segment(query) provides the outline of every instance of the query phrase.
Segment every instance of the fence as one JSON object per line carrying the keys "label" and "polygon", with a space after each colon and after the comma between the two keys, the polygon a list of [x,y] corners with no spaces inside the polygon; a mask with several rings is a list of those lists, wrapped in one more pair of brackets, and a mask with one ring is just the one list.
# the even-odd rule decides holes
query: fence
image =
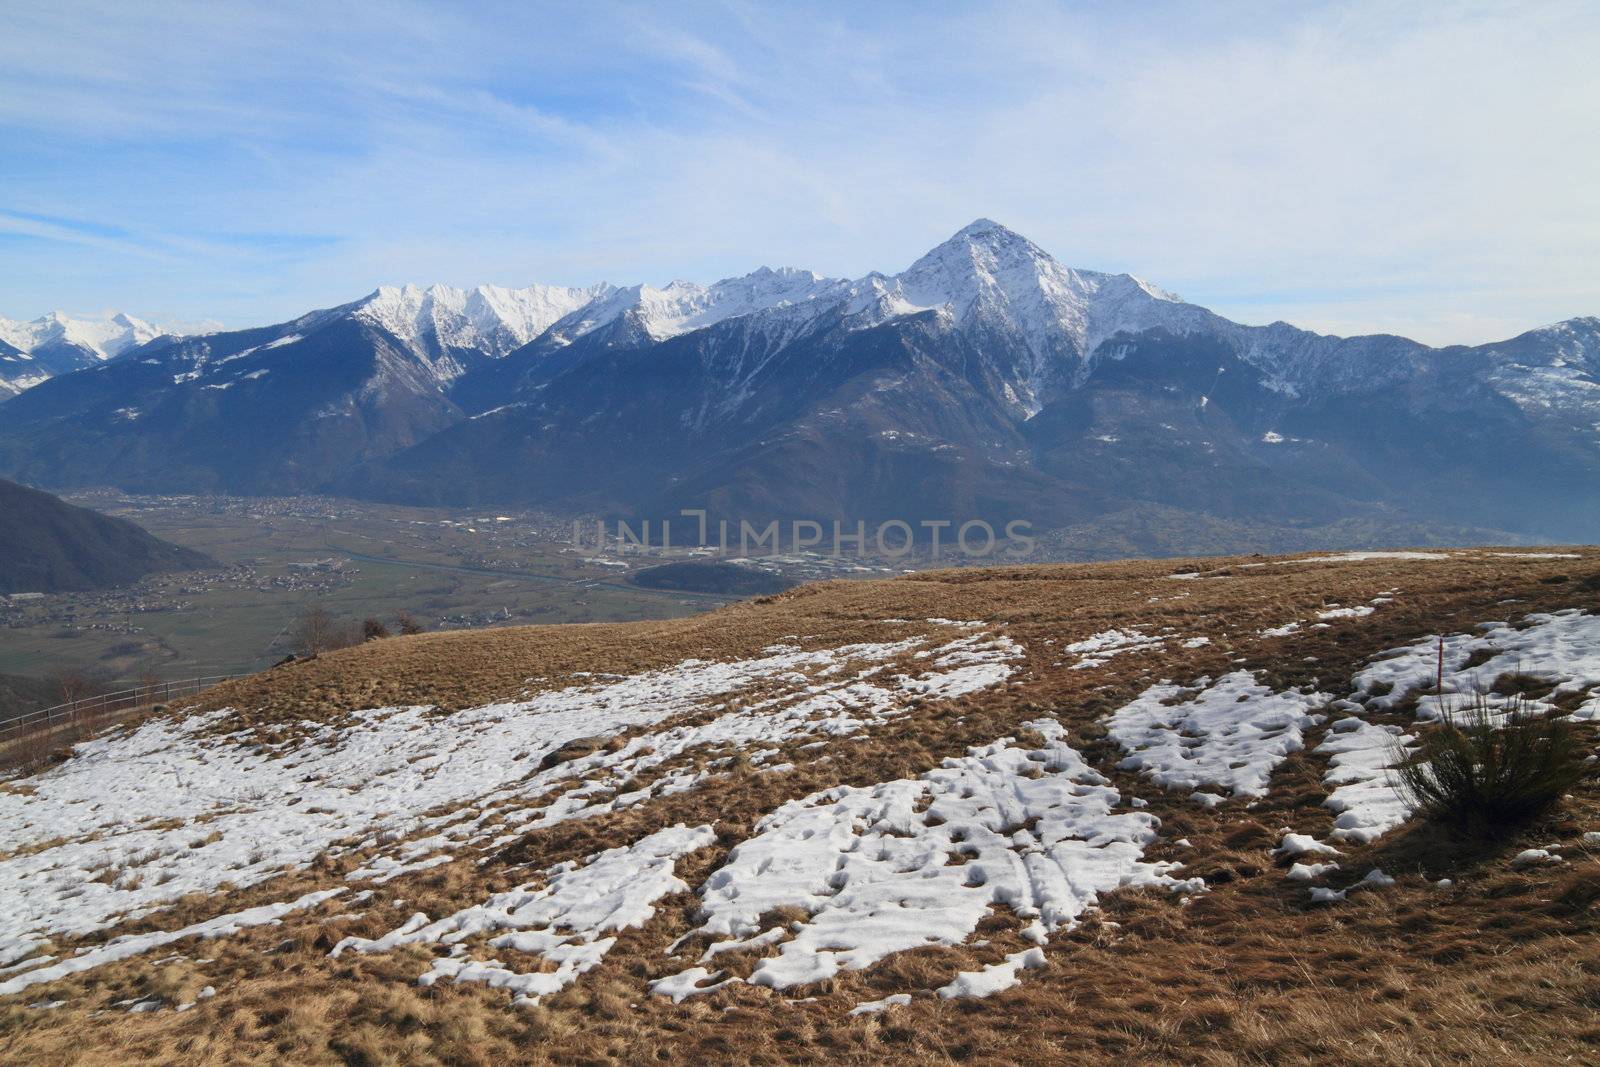
{"label": "fence", "polygon": [[222,675],[167,682],[158,682],[125,690],[93,696],[29,712],[0,724],[0,742],[10,741],[30,733],[48,731],[67,725],[91,725],[101,719],[195,694],[238,675]]}

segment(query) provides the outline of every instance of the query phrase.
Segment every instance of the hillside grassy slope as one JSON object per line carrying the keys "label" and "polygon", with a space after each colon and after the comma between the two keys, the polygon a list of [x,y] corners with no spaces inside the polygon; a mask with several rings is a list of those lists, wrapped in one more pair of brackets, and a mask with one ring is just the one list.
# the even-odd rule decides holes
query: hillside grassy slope
{"label": "hillside grassy slope", "polygon": [[[1542,820],[1503,841],[1462,841],[1394,810],[1381,767],[1366,776],[1355,830],[1325,804],[1340,787],[1332,745],[1370,730],[1401,743],[1430,729],[1433,640],[1447,634],[1448,690],[1512,681],[1560,715],[1600,708],[1600,549],[1578,548],[1142,562],[927,572],[888,581],[815,584],[680,621],[427,634],[379,641],[226,684],[186,708],[83,747],[47,769],[0,779],[0,887],[12,902],[0,939],[23,947],[0,969],[0,1061],[37,1063],[974,1062],[1383,1063],[1593,1061],[1600,1043],[1600,845],[1600,788],[1591,782]],[[805,970],[842,950],[864,961],[808,982]],[[905,948],[899,915],[918,936],[953,922],[957,935]],[[1290,855],[1291,831],[1338,853]],[[1045,884],[1041,856],[1059,856],[1068,884]],[[805,868],[814,849],[836,845],[839,867]],[[937,910],[959,899],[977,908],[969,924]],[[1153,739],[1132,765],[1131,723]],[[745,906],[754,922],[715,926]],[[782,837],[811,818],[823,831]],[[1312,861],[1339,864],[1299,881]]]}

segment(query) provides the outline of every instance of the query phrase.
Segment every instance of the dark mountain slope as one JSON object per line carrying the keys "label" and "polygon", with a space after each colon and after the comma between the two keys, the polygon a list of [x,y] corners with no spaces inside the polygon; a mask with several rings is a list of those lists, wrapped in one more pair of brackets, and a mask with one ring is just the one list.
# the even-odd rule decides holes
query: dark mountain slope
{"label": "dark mountain slope", "polygon": [[7,481],[0,481],[0,593],[77,591],[122,585],[155,571],[196,569],[213,563],[205,555],[155,538],[133,523],[68,504],[46,493]]}
{"label": "dark mountain slope", "polygon": [[461,417],[430,372],[381,327],[342,317],[306,336],[279,327],[154,344],[87,372],[52,379],[6,404],[6,434],[0,441],[0,464],[19,477],[56,486],[113,484],[135,491],[229,491],[249,493],[290,493],[316,489],[350,465],[409,446]]}

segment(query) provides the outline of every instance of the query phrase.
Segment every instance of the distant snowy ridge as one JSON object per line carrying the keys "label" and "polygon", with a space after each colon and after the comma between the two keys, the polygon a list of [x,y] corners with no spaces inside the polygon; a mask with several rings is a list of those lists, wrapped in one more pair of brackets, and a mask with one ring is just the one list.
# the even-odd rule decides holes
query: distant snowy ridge
{"label": "distant snowy ridge", "polygon": [[653,340],[662,340],[728,319],[831,297],[843,298],[849,283],[793,268],[760,268],[746,276],[724,279],[709,286],[678,280],[660,289],[646,284],[615,290],[605,298],[577,312],[553,331],[561,341],[568,341],[625,317],[630,319]]}
{"label": "distant snowy ridge", "polygon": [[59,375],[105,363],[159,337],[179,333],[175,327],[160,326],[120,312],[100,317],[75,317],[57,311],[27,322],[0,317],[0,400],[5,400]]}
{"label": "distant snowy ridge", "polygon": [[[1117,342],[1152,330],[1216,336],[1264,374],[1270,387],[1289,398],[1400,372],[1408,358],[1432,349],[1404,338],[1376,336],[1350,340],[1311,333],[1280,322],[1260,327],[1233,323],[1131,274],[1114,274],[1069,267],[1023,236],[990,219],[977,219],[895,275],[873,272],[854,280],[825,277],[809,270],[765,267],[707,285],[677,279],[667,284],[502,287],[384,286],[350,304],[310,313],[283,326],[304,337],[318,327],[351,317],[380,328],[423,359],[443,385],[465,374],[475,359],[499,359],[538,340],[549,351],[607,327],[627,328],[631,343],[659,342],[733,319],[756,316],[756,333],[782,340],[826,314],[836,314],[848,330],[868,329],[905,317],[933,313],[939,327],[964,332],[984,351],[1005,351],[1007,400],[1025,419],[1040,410],[1054,387],[1072,389],[1087,379],[1097,361],[1119,359],[1126,346]],[[1482,348],[1493,355],[1495,390],[1525,410],[1600,410],[1600,319],[1580,317]],[[72,318],[58,312],[27,323],[0,318],[0,398],[51,376],[17,364],[43,345],[66,343],[102,362],[173,331],[121,313],[104,319]],[[1536,340],[1541,353],[1522,353]]]}
{"label": "distant snowy ridge", "polygon": [[0,317],[0,340],[26,354],[50,344],[69,344],[85,349],[101,360],[114,358],[131,348],[171,332],[166,328],[120,312],[103,317],[74,318],[58,310],[31,321],[21,321]]}
{"label": "distant snowy ridge", "polygon": [[502,356],[534,339],[562,318],[613,293],[613,286],[602,284],[583,288],[537,285],[515,290],[486,284],[467,290],[437,284],[424,288],[414,285],[381,287],[356,305],[354,315],[383,328],[400,340],[427,348],[435,355],[452,348],[475,349],[493,357]]}
{"label": "distant snowy ridge", "polygon": [[[855,281],[826,277],[805,269],[768,267],[706,285],[677,279],[660,288],[646,283],[621,288],[604,283],[582,288],[537,285],[515,290],[484,286],[469,291],[442,286],[382,287],[357,305],[357,315],[385,328],[403,341],[480,347],[496,357],[547,332],[553,345],[561,345],[621,320],[632,323],[650,340],[660,341],[734,318],[803,306],[810,315],[838,309],[856,329],[936,309],[958,327],[976,325],[1020,335],[1040,364],[1055,355],[1087,356],[1106,338],[1121,332],[1199,320],[1210,314],[1132,275],[1116,275],[1066,268],[1029,240],[992,221],[979,219],[896,275],[870,274]],[[516,341],[512,346],[485,343],[498,333]]]}

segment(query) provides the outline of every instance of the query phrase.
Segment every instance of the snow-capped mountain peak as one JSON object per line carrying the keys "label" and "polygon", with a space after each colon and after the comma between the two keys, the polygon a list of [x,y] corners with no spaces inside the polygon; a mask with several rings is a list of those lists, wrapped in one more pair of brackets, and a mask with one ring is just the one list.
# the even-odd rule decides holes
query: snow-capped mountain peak
{"label": "snow-capped mountain peak", "polygon": [[614,290],[590,305],[581,308],[556,325],[552,332],[561,341],[570,341],[626,316],[655,342],[733,318],[846,295],[849,283],[804,270],[762,267],[746,275],[724,279],[708,286],[677,279],[660,288],[647,284]]}
{"label": "snow-capped mountain peak", "polygon": [[910,306],[926,308],[948,306],[958,322],[966,322],[976,315],[1007,320],[1026,336],[1042,338],[1063,331],[1083,346],[1096,305],[1105,302],[1124,304],[1142,297],[1167,303],[1182,303],[1177,297],[1128,274],[1116,275],[1067,267],[1024,236],[988,219],[978,219],[923,256],[893,279],[894,288]]}
{"label": "snow-capped mountain peak", "polygon": [[1148,283],[1127,274],[1110,274],[1067,267],[1028,239],[991,219],[979,219],[967,225],[897,275],[870,274],[853,285],[850,312],[859,324],[869,326],[906,315],[934,311],[953,328],[1006,336],[1020,343],[1025,356],[1014,368],[1013,392],[1022,411],[1036,411],[1050,381],[1081,376],[1087,360],[1107,337],[1157,326],[1182,329],[1205,312]]}
{"label": "snow-capped mountain peak", "polygon": [[357,304],[355,315],[384,329],[403,342],[416,345],[435,357],[451,349],[474,349],[497,358],[531,341],[564,316],[613,292],[613,287],[604,283],[587,287],[534,285],[519,289],[485,285],[467,290],[442,285],[382,287]]}
{"label": "snow-capped mountain peak", "polygon": [[84,350],[92,359],[101,360],[114,358],[131,348],[169,332],[165,328],[121,312],[104,316],[82,317],[71,316],[61,311],[54,311],[31,321],[22,321],[0,318],[0,339],[25,353],[50,345],[72,345]]}

